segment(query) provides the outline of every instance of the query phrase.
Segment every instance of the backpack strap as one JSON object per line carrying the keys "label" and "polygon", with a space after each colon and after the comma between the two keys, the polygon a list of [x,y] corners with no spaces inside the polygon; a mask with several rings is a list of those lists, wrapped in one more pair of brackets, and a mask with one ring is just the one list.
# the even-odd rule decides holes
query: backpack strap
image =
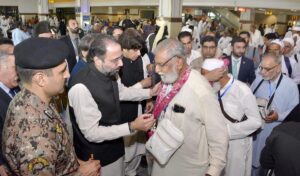
{"label": "backpack strap", "polygon": [[256,47],[254,47],[253,50],[252,58],[256,57],[255,56],[256,51]]}
{"label": "backpack strap", "polygon": [[220,91],[218,91],[219,102],[222,113],[226,119],[233,123],[238,123],[244,121],[248,119],[246,115],[244,113],[244,115],[241,120],[241,121],[234,119],[228,115],[224,109],[222,99],[220,95]]}
{"label": "backpack strap", "polygon": [[298,63],[297,53],[296,55],[295,53],[294,57],[297,63]]}
{"label": "backpack strap", "polygon": [[285,64],[287,68],[289,77],[291,77],[292,71],[291,62],[290,64],[290,59],[288,57],[284,57]]}

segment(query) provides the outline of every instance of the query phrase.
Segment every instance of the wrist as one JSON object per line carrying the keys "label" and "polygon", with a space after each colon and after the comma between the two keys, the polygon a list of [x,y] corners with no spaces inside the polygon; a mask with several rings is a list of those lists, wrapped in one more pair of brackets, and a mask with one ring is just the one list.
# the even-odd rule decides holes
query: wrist
{"label": "wrist", "polygon": [[133,122],[128,122],[128,125],[130,133],[134,133],[135,129],[134,128]]}

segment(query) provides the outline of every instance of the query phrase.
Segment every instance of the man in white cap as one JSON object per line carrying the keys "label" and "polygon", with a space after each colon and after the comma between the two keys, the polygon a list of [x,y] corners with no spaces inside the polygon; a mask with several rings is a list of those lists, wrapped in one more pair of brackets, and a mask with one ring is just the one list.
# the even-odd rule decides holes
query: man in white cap
{"label": "man in white cap", "polygon": [[[291,57],[294,56],[295,52],[294,49],[295,43],[293,39],[294,38],[288,37],[286,39],[285,37],[282,41],[284,45],[283,51],[283,55],[287,57]],[[295,59],[298,60],[298,58]]]}
{"label": "man in white cap", "polygon": [[[260,117],[255,97],[250,89],[248,85],[236,79],[230,74],[228,72],[224,72],[223,76],[219,80],[215,81],[220,84],[221,88],[218,92],[218,99],[226,124],[229,135],[230,140],[228,149],[226,166],[224,172],[220,175],[227,176],[242,175],[246,176],[250,176],[251,172],[252,152],[252,138],[251,134],[261,127],[262,121]],[[217,68],[224,67],[224,61],[219,59],[208,59],[204,61],[202,68],[202,73],[205,74]]]}
{"label": "man in white cap", "polygon": [[295,51],[298,53],[300,53],[300,21],[298,21],[295,26],[292,27],[292,38],[294,39],[295,45]]}
{"label": "man in white cap", "polygon": [[292,28],[290,27],[289,26],[288,30],[285,35],[284,38],[292,38],[293,33],[292,32]]}
{"label": "man in white cap", "polygon": [[[283,53],[284,56],[289,57],[291,63],[294,63],[295,69],[294,69],[295,71],[293,72],[299,72],[300,70],[300,63],[299,58],[300,60],[300,54],[295,52],[294,41],[292,38],[284,38],[283,41],[284,46]],[[296,82],[298,85],[299,93],[300,91],[300,84]]]}
{"label": "man in white cap", "polygon": [[294,59],[290,59],[290,58],[283,55],[284,47],[284,43],[281,41],[277,39],[271,42],[268,48],[268,53],[274,54],[275,55],[281,58],[281,69],[282,73],[293,79],[296,84],[300,84],[300,72],[299,67],[297,63]]}

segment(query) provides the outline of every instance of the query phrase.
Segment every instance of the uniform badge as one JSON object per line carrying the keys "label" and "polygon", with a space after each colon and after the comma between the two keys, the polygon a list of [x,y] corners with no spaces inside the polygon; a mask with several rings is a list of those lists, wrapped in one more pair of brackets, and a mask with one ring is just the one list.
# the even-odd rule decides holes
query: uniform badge
{"label": "uniform badge", "polygon": [[29,171],[32,172],[33,172],[34,168],[37,167],[39,168],[37,169],[45,168],[43,167],[49,166],[49,162],[44,158],[42,157],[38,157],[36,158],[35,158],[29,161],[28,168]]}
{"label": "uniform badge", "polygon": [[58,124],[56,124],[56,132],[61,134],[62,132],[62,127]]}

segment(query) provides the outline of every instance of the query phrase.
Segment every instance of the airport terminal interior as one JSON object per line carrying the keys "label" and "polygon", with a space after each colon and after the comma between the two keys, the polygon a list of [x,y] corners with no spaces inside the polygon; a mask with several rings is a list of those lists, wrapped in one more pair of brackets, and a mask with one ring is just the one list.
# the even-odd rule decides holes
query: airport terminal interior
{"label": "airport terminal interior", "polygon": [[300,95],[300,0],[0,0],[0,176],[15,175],[59,175],[110,176],[300,176]]}

